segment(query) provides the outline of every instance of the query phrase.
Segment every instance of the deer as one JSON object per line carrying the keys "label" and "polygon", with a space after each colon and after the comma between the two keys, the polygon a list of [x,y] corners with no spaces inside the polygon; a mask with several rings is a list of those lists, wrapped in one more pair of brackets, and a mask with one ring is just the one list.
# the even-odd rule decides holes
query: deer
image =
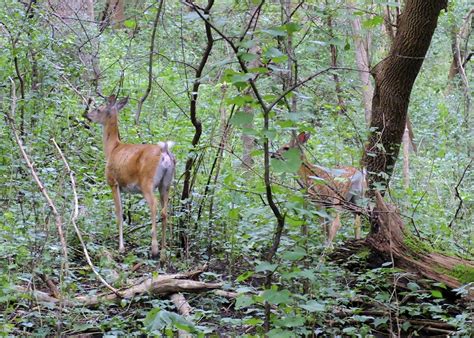
{"label": "deer", "polygon": [[298,149],[300,153],[301,164],[297,173],[298,177],[297,181],[300,186],[305,189],[308,196],[311,202],[324,208],[334,208],[336,211],[336,216],[329,226],[325,221],[326,244],[330,247],[341,225],[340,218],[340,213],[344,208],[356,213],[354,225],[355,235],[355,239],[360,239],[360,232],[361,222],[357,204],[364,198],[364,194],[367,186],[366,177],[366,172],[350,166],[343,166],[335,168],[328,168],[309,162],[304,153],[301,147],[310,139],[310,134],[306,132],[302,132],[297,137],[281,147],[275,152],[271,154],[272,158],[284,160],[284,153],[292,149]]}
{"label": "deer", "polygon": [[158,247],[156,223],[157,201],[154,192],[157,188],[160,196],[162,226],[160,256],[160,261],[164,261],[166,257],[166,245],[167,211],[169,200],[169,191],[175,174],[176,160],[170,149],[175,143],[171,141],[161,142],[157,144],[132,144],[122,143],[119,132],[118,113],[128,102],[128,96],[118,101],[114,95],[110,95],[104,104],[86,113],[85,117],[90,121],[102,125],[103,133],[103,144],[106,162],[106,168],[105,172],[107,183],[111,187],[115,209],[115,213],[119,236],[119,253],[125,253],[123,233],[123,220],[121,196],[121,192],[142,194],[150,208],[152,229],[151,230],[152,239],[151,244],[151,257],[155,259],[158,257]]}

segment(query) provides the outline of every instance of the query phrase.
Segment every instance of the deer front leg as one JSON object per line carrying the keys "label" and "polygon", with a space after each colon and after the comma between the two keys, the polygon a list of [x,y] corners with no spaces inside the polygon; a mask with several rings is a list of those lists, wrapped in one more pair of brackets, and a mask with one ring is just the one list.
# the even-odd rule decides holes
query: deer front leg
{"label": "deer front leg", "polygon": [[157,239],[156,222],[156,215],[157,203],[156,198],[153,193],[153,190],[145,190],[147,191],[143,191],[143,194],[145,199],[149,205],[150,209],[152,226],[151,234],[152,236],[151,251],[151,255],[153,259],[157,258],[158,256],[158,243]]}
{"label": "deer front leg", "polygon": [[341,227],[340,216],[339,212],[336,211],[336,216],[329,226],[328,224],[327,242],[328,246],[328,247],[332,248],[332,243],[340,227]]}
{"label": "deer front leg", "polygon": [[111,186],[113,197],[115,209],[116,220],[118,228],[119,234],[119,250],[120,254],[125,252],[123,236],[123,228],[122,207],[120,191],[118,184],[115,184]]}

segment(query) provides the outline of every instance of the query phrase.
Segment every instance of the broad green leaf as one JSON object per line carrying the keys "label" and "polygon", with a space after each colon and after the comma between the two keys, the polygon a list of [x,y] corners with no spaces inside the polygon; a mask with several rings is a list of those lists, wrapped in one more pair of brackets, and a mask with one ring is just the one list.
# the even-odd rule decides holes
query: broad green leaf
{"label": "broad green leaf", "polygon": [[278,266],[278,264],[274,264],[267,262],[261,262],[260,264],[256,266],[255,271],[258,272],[271,271],[275,271]]}
{"label": "broad green leaf", "polygon": [[286,24],[282,27],[286,27],[285,28],[288,33],[289,34],[293,34],[293,33],[298,31],[301,30],[302,26],[299,24],[294,22],[290,22]]}
{"label": "broad green leaf", "polygon": [[283,159],[271,159],[271,165],[272,169],[277,173],[296,173],[299,169],[302,163],[301,159],[301,155],[298,149],[290,149],[283,154]]}
{"label": "broad green leaf", "polygon": [[286,290],[265,290],[262,295],[263,299],[272,304],[278,305],[281,304],[289,304],[291,301],[291,295],[290,291]]}
{"label": "broad green leaf", "polygon": [[236,112],[232,118],[231,121],[232,124],[238,126],[243,126],[249,124],[253,121],[253,114],[245,112],[245,111],[240,110]]}
{"label": "broad green leaf", "polygon": [[385,317],[380,318],[378,318],[380,317],[374,318],[373,323],[373,324],[375,327],[376,328],[380,326],[385,325],[389,320],[389,318]]}
{"label": "broad green leaf", "polygon": [[236,300],[235,307],[235,309],[239,309],[247,307],[255,303],[255,302],[252,297],[252,296],[247,295],[243,294],[245,295],[239,295]]}
{"label": "broad green leaf", "polygon": [[269,59],[271,59],[279,57],[286,56],[280,50],[274,47],[271,47],[264,52],[264,56]]}
{"label": "broad green leaf", "polygon": [[135,28],[136,26],[136,21],[131,19],[128,19],[123,22],[123,23],[126,28]]}
{"label": "broad green leaf", "polygon": [[239,56],[243,61],[250,62],[255,60],[258,59],[258,55],[251,53],[241,52],[243,53],[239,53]]}
{"label": "broad green leaf", "polygon": [[382,16],[379,16],[377,15],[373,17],[362,22],[362,27],[367,29],[375,27],[383,23],[384,19]]}
{"label": "broad green leaf", "polygon": [[307,304],[298,305],[302,308],[308,311],[309,312],[324,312],[325,310],[325,304],[318,302],[314,300],[311,300],[306,303]]}
{"label": "broad green leaf", "polygon": [[443,298],[443,295],[441,291],[437,290],[431,290],[431,295],[435,298]]}
{"label": "broad green leaf", "polygon": [[306,255],[306,251],[302,248],[300,247],[296,247],[291,251],[287,251],[283,253],[282,258],[286,260],[295,261],[302,259]]}
{"label": "broad green leaf", "polygon": [[283,27],[279,26],[281,27],[276,27],[268,29],[263,29],[262,32],[266,33],[272,36],[273,37],[283,37],[287,35],[287,31]]}

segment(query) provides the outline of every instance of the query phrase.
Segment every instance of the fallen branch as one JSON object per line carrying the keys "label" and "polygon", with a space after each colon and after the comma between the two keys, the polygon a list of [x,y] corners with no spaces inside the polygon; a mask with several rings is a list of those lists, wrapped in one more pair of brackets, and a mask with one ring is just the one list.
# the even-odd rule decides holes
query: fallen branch
{"label": "fallen branch", "polygon": [[[217,289],[222,287],[222,283],[207,283],[189,279],[190,278],[195,278],[205,270],[199,269],[191,272],[166,275],[160,275],[148,278],[126,289],[115,292],[92,295],[80,295],[73,298],[67,299],[63,297],[62,299],[54,297],[45,292],[31,289],[21,286],[14,287],[18,292],[31,294],[37,301],[47,303],[57,303],[61,301],[65,306],[71,306],[80,305],[93,306],[103,302],[110,302],[117,301],[123,298],[130,299],[138,295],[147,294],[162,296],[176,294],[182,292],[200,292]],[[187,311],[191,311],[188,303],[189,307]]]}
{"label": "fallen branch", "polygon": [[[191,307],[184,296],[180,293],[175,293],[170,296],[170,298],[173,302],[179,314],[185,318],[187,318],[190,316],[192,308]],[[186,331],[184,330],[179,329],[178,332],[178,337],[181,338],[188,338],[192,337],[192,335]]]}

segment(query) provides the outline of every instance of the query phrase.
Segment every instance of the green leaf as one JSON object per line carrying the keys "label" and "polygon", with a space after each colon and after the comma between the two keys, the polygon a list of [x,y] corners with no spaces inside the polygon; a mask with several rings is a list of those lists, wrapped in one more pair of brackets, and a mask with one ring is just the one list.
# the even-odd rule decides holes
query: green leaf
{"label": "green leaf", "polygon": [[283,330],[279,328],[275,328],[275,329],[270,330],[266,335],[271,338],[290,338],[295,337],[295,333],[292,331],[287,330]]}
{"label": "green leaf", "polygon": [[347,327],[343,329],[343,333],[350,334],[354,334],[358,333],[358,329],[355,327]]}
{"label": "green leaf", "polygon": [[269,71],[269,69],[265,67],[253,67],[248,69],[248,72],[253,73],[258,73],[262,74],[270,72]]}
{"label": "green leaf", "polygon": [[308,311],[309,312],[324,312],[325,310],[325,304],[321,303],[318,302],[314,300],[310,300],[305,304],[300,305],[300,307]]}
{"label": "green leaf", "polygon": [[411,282],[410,281],[407,285],[407,286],[411,291],[415,291],[420,289],[420,287],[417,283]]}
{"label": "green leaf", "polygon": [[375,27],[383,23],[384,19],[382,16],[380,16],[376,15],[376,16],[362,22],[362,27],[367,29]]}
{"label": "green leaf", "polygon": [[277,173],[296,173],[299,169],[302,163],[301,159],[301,155],[298,149],[290,149],[283,154],[283,159],[271,159],[271,166],[273,170]]}
{"label": "green leaf", "polygon": [[293,316],[287,316],[282,319],[278,319],[274,321],[277,326],[290,328],[293,327],[302,327],[305,323],[305,318],[301,316],[295,315]]}
{"label": "green leaf", "polygon": [[234,104],[238,106],[241,106],[254,102],[254,100],[252,96],[248,95],[236,95],[236,96],[226,99],[226,103],[230,105]]}
{"label": "green leaf", "polygon": [[246,280],[251,277],[254,273],[253,271],[247,271],[243,273],[236,278],[237,283],[238,282],[242,282]]}
{"label": "green leaf", "polygon": [[234,125],[239,126],[243,126],[249,124],[253,121],[253,114],[243,111],[239,110],[233,116],[231,120],[231,123]]}
{"label": "green leaf", "polygon": [[281,26],[280,27],[276,27],[268,29],[263,29],[262,32],[270,35],[273,37],[283,37],[287,35],[287,32],[285,28]]}
{"label": "green leaf", "polygon": [[131,29],[135,28],[137,24],[136,25],[136,21],[131,19],[128,19],[123,22],[123,23],[126,28],[131,28]]}
{"label": "green leaf", "polygon": [[263,323],[263,320],[262,320],[258,318],[249,318],[244,321],[244,324],[254,326],[259,325]]}
{"label": "green leaf", "polygon": [[384,325],[385,327],[385,325],[389,320],[389,318],[385,317],[381,317],[383,318],[375,318],[373,321],[373,325],[374,323],[375,328],[379,328],[377,327]]}
{"label": "green leaf", "polygon": [[249,62],[256,60],[257,58],[258,60],[258,55],[251,53],[242,52],[237,55],[244,61]]}
{"label": "green leaf", "polygon": [[269,59],[271,59],[279,57],[286,56],[280,50],[274,47],[271,47],[264,52],[264,56]]}
{"label": "green leaf", "polygon": [[295,247],[292,251],[287,251],[283,253],[282,258],[286,260],[295,261],[299,260],[306,256],[306,252],[303,248],[299,247]]}
{"label": "green leaf", "polygon": [[176,313],[163,310],[159,308],[154,308],[149,311],[144,320],[144,324],[147,329],[149,333],[157,333],[162,330],[169,327],[175,327],[184,330],[188,332],[195,332],[196,330],[194,324],[188,321],[184,318]]}
{"label": "green leaf", "polygon": [[289,304],[291,301],[291,295],[290,291],[286,290],[265,290],[262,295],[263,299],[270,303],[275,305],[284,304]]}
{"label": "green leaf", "polygon": [[271,271],[275,271],[278,266],[277,264],[273,264],[268,262],[261,262],[260,264],[256,266],[255,271],[258,272]]}
{"label": "green leaf", "polygon": [[431,295],[435,298],[439,298],[437,299],[443,298],[443,295],[441,291],[437,290],[431,290]]}
{"label": "green leaf", "polygon": [[291,22],[284,25],[283,26],[289,34],[293,34],[293,33],[298,31],[301,30],[302,26],[300,24],[293,22]]}
{"label": "green leaf", "polygon": [[239,295],[236,300],[235,307],[235,309],[239,309],[247,307],[255,303],[252,296],[247,295],[243,294],[244,295]]}

